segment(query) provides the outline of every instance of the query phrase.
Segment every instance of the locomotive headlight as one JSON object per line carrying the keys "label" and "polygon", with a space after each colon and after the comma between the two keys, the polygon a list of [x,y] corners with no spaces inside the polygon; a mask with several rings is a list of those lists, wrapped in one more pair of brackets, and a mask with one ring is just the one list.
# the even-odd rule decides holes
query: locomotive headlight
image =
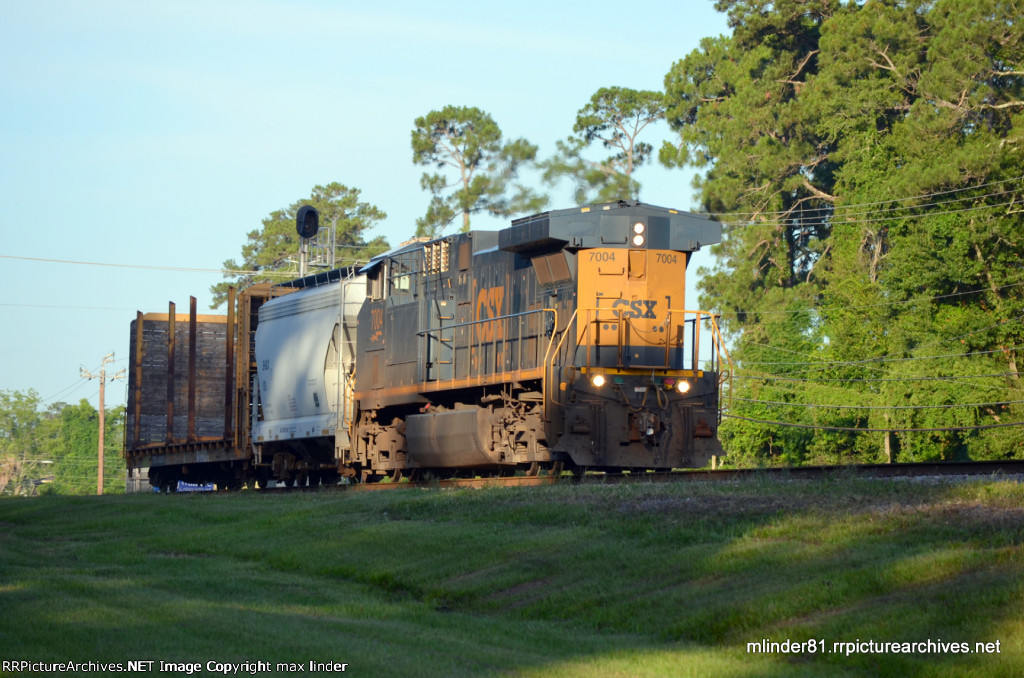
{"label": "locomotive headlight", "polygon": [[640,247],[644,245],[645,241],[645,232],[646,228],[644,223],[636,222],[633,226],[633,233],[632,242],[634,247]]}
{"label": "locomotive headlight", "polygon": [[604,385],[606,380],[604,376],[600,374],[596,374],[591,377],[591,383],[594,387],[599,388]]}
{"label": "locomotive headlight", "polygon": [[676,385],[676,389],[680,394],[684,394],[688,392],[691,387],[689,382],[684,380],[680,380]]}

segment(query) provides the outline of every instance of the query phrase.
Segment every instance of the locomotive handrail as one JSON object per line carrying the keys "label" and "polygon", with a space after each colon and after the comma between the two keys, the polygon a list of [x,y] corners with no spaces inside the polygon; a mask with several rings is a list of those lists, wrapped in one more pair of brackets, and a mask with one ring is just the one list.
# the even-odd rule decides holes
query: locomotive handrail
{"label": "locomotive handrail", "polygon": [[[481,325],[487,323],[503,323],[503,327],[507,327],[508,322],[514,319],[536,314],[551,313],[553,317],[553,323],[543,358],[540,357],[539,348],[541,344],[539,339],[544,329],[538,329],[538,350],[533,359],[536,363],[533,367],[547,369],[547,364],[555,334],[559,333],[557,309],[552,308],[540,308],[489,318],[479,319],[424,329],[417,332],[415,336],[427,336],[437,332],[440,340],[440,333],[444,331]],[[467,348],[479,348],[485,344],[504,345],[509,342],[508,333],[503,331],[500,336],[489,340],[479,337],[467,344]],[[518,335],[514,340],[518,343],[518,369],[524,369],[523,362],[524,357],[522,327],[521,323]],[[542,406],[546,416],[546,387],[547,378],[542,380]],[[453,353],[453,375],[455,371],[454,361],[455,353]]]}
{"label": "locomotive handrail", "polygon": [[[683,311],[668,309],[669,316],[674,312],[686,314],[687,313],[692,313],[696,315],[695,320],[699,322],[702,316],[710,325],[712,337],[712,344],[714,351],[720,356],[724,357],[726,362],[728,363],[729,369],[726,374],[729,384],[729,397],[731,405],[732,381],[732,375],[734,371],[734,366],[723,339],[717,321],[720,315],[705,311]],[[721,402],[721,391],[725,380],[719,378],[719,402]],[[696,335],[695,344],[699,343],[699,331]],[[718,361],[720,368],[725,366]],[[697,348],[695,345],[695,355],[699,355],[696,352]],[[718,373],[721,375],[721,368]]]}
{"label": "locomotive handrail", "polygon": [[[716,319],[722,316],[716,314],[709,319],[712,329],[713,337],[720,352],[725,358],[729,366],[728,376],[729,388],[729,404],[731,407],[732,393],[732,376],[735,370],[734,366],[723,339]],[[725,383],[720,374],[719,388],[720,392],[719,397],[719,403],[721,403],[721,386]],[[721,406],[719,409],[719,420],[721,420]]]}
{"label": "locomotive handrail", "polygon": [[[577,331],[577,346],[585,339],[589,339],[591,330],[590,326],[602,322],[601,314],[610,315],[604,322],[614,321],[618,324],[616,345],[618,352],[618,365],[622,366],[622,354],[624,346],[628,345],[627,325],[635,332],[644,331],[633,328],[632,317],[623,314],[623,310],[619,308],[597,307],[578,307],[573,316],[573,320],[581,313],[585,313],[587,318],[585,327]],[[719,339],[712,342],[716,349],[722,349],[720,333],[714,319],[716,315],[708,311],[698,310],[668,309],[662,327],[671,326],[673,315],[684,315],[683,324],[694,323],[693,340],[693,354],[690,361],[692,369],[697,370],[699,357],[699,339],[700,335],[699,324],[703,319],[711,322],[713,337]],[[670,369],[669,351],[673,346],[680,347],[687,344],[682,340],[672,342],[666,332],[664,340],[654,341],[644,338],[643,342],[650,346],[665,346],[666,351],[664,364],[656,367],[659,369]],[[591,356],[588,350],[586,367],[591,367]],[[719,350],[718,353],[724,353],[728,359],[728,353]],[[686,316],[694,316],[687,320]]]}
{"label": "locomotive handrail", "polygon": [[566,337],[570,334],[569,329],[573,324],[577,317],[579,308],[574,310],[567,323],[565,329],[562,333],[562,336],[555,348],[552,360],[557,356]]}
{"label": "locomotive handrail", "polygon": [[[699,322],[708,321],[712,337],[713,354],[711,359],[714,371],[725,365],[719,365],[720,360],[716,361],[716,356],[724,357],[729,369],[724,375],[725,379],[720,378],[718,386],[720,392],[727,379],[730,385],[729,391],[731,396],[731,378],[734,371],[734,366],[723,339],[717,321],[718,315],[709,311],[695,310],[668,309],[665,324],[670,326],[672,314],[683,314],[684,324],[694,322],[694,343],[691,364],[693,370],[698,372],[699,348]],[[590,336],[590,325],[600,322],[600,312],[613,313],[619,325],[617,340],[620,366],[623,346],[623,325],[629,318],[623,318],[622,310],[605,307],[578,307],[570,317],[564,332],[551,357],[552,365],[561,352],[563,344],[571,329],[581,312],[585,313],[588,319],[585,328],[575,332],[575,347],[579,347],[582,339]],[[669,369],[669,353],[672,343],[666,333],[665,341],[666,353],[665,365],[661,369]],[[587,370],[592,367],[591,353],[588,349],[586,360]],[[591,313],[595,313],[593,321],[589,320]],[[688,320],[684,318],[689,315],[694,317]],[[683,341],[676,345],[684,345]],[[552,397],[551,403],[556,404]]]}
{"label": "locomotive handrail", "polygon": [[421,330],[417,332],[417,336],[422,336],[437,331],[452,329],[478,324],[495,322],[542,312],[551,312],[557,314],[556,309],[546,308],[534,309],[517,313],[470,321]]}

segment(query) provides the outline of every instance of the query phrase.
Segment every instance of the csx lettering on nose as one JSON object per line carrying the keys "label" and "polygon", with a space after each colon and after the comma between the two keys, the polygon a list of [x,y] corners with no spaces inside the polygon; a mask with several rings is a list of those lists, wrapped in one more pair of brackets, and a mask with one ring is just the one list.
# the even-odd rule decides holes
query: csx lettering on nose
{"label": "csx lettering on nose", "polygon": [[628,306],[629,310],[622,311],[622,317],[631,318],[638,318],[653,319],[657,317],[654,310],[657,305],[657,300],[634,300],[618,299],[611,305],[612,309],[622,308]]}

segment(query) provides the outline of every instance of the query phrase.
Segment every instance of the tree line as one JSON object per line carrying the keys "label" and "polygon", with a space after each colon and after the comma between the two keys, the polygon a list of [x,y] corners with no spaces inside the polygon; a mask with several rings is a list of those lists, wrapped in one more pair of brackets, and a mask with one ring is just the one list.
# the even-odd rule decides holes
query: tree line
{"label": "tree line", "polygon": [[716,265],[701,278],[702,304],[721,312],[736,364],[730,410],[720,433],[734,462],[746,465],[1007,458],[1024,458],[1024,411],[1018,360],[1024,341],[1024,50],[1019,3],[1000,0],[841,2],[835,0],[718,2],[728,14],[732,35],[706,39],[666,76],[667,119],[679,138],[660,150],[663,162],[698,165],[702,206],[725,222],[724,241],[713,248]]}
{"label": "tree line", "polygon": [[[96,494],[98,479],[98,454],[99,412],[84,398],[77,405],[59,401],[45,407],[37,392],[31,389],[27,391],[0,391],[0,495],[28,496],[51,493],[66,494]],[[125,415],[124,405],[107,409],[105,416],[104,493],[124,493],[126,473],[122,455]]]}

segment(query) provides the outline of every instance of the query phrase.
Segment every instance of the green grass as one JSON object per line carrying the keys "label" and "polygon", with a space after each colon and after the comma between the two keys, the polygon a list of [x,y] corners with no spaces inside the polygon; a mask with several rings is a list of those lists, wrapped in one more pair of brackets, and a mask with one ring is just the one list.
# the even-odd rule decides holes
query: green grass
{"label": "green grass", "polygon": [[[348,674],[364,676],[725,676],[1024,675],[1024,487],[1000,480],[954,485],[841,478],[820,482],[779,482],[757,478],[737,483],[594,485],[451,491],[396,490],[373,493],[166,495],[5,499],[0,504],[0,660],[123,662],[142,659],[184,662],[348,662]],[[999,643],[1000,654],[900,653],[748,654],[746,643],[766,639],[777,642],[821,639],[829,651],[837,641]]]}

